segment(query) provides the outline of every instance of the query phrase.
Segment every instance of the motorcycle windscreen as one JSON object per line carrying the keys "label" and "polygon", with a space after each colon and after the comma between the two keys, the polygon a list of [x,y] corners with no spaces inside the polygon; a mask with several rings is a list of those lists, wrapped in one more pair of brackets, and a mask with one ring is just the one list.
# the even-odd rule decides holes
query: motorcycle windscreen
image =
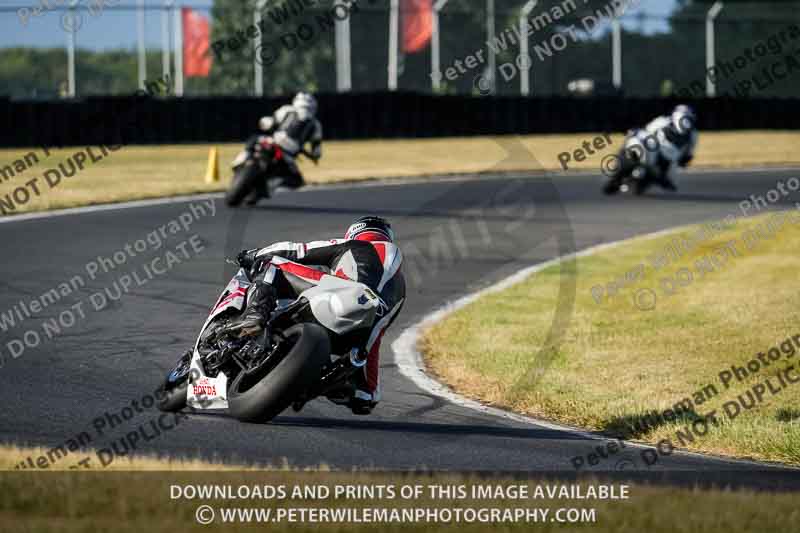
{"label": "motorcycle windscreen", "polygon": [[313,314],[318,323],[337,334],[342,335],[357,329],[370,327],[374,323],[380,304],[380,298],[364,284],[346,280],[333,276],[324,275],[317,285],[303,292],[300,296],[308,300]]}
{"label": "motorcycle windscreen", "polygon": [[228,284],[212,310],[207,320],[209,322],[218,315],[227,310],[231,309],[242,310],[244,307],[246,295],[251,283],[243,269],[240,269],[234,276]]}

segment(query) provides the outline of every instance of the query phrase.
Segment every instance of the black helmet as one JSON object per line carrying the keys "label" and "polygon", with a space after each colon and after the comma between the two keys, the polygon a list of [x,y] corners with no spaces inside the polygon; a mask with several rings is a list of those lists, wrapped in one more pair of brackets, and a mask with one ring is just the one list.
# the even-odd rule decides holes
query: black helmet
{"label": "black helmet", "polygon": [[358,219],[350,225],[345,234],[345,240],[361,240],[372,241],[379,240],[393,242],[395,235],[388,221],[378,216],[365,216]]}

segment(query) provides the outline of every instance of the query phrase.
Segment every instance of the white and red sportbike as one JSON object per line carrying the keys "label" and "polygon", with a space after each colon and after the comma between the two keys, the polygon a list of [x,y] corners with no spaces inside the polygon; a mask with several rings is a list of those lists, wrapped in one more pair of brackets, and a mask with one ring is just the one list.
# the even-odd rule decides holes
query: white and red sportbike
{"label": "white and red sportbike", "polygon": [[262,422],[272,419],[290,406],[299,411],[308,401],[320,396],[339,397],[352,389],[351,377],[366,364],[366,358],[357,347],[365,344],[381,308],[382,301],[367,285],[324,273],[318,284],[302,292],[295,300],[280,301],[262,331],[251,336],[240,337],[226,332],[226,326],[245,310],[248,293],[253,284],[245,269],[239,269],[216,302],[198,337],[193,350],[183,356],[161,386],[158,407],[164,411],[178,411],[188,406],[203,409],[228,409],[229,413],[240,420]]}

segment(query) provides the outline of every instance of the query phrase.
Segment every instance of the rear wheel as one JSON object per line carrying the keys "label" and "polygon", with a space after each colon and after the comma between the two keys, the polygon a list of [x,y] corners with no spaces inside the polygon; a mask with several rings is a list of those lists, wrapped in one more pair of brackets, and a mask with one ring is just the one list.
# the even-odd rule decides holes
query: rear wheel
{"label": "rear wheel", "polygon": [[187,406],[187,394],[190,371],[192,352],[190,351],[181,357],[175,368],[168,374],[164,382],[156,392],[157,406],[159,410],[167,412],[176,412],[181,410]]}
{"label": "rear wheel", "polygon": [[289,407],[297,396],[320,378],[321,370],[326,363],[330,361],[330,342],[326,330],[315,324],[304,323],[293,326],[284,332],[288,348],[286,355],[274,366],[263,370],[267,373],[255,372],[250,374],[240,373],[228,387],[229,412],[235,417],[243,421],[256,422],[267,422]]}
{"label": "rear wheel", "polygon": [[225,196],[226,205],[230,207],[238,207],[250,193],[257,192],[257,180],[262,178],[261,173],[256,164],[252,162],[247,162],[238,169],[235,174],[232,182]]}

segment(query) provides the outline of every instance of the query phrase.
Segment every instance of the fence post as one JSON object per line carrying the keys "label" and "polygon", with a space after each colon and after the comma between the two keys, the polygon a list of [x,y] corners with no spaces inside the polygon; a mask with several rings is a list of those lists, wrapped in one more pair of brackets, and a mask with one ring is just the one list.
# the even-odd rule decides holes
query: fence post
{"label": "fence post", "polygon": [[437,0],[433,6],[432,15],[431,57],[431,69],[432,87],[434,92],[440,91],[442,78],[440,51],[440,35],[439,14],[449,0]]}
{"label": "fence post", "polygon": [[716,1],[708,11],[706,19],[706,65],[707,69],[706,74],[706,90],[708,98],[712,98],[716,96],[716,81],[714,76],[709,75],[710,71],[714,67],[716,62],[715,57],[715,20],[724,6],[723,1]]}
{"label": "fence post", "polygon": [[618,17],[615,17],[612,21],[612,81],[613,85],[616,89],[620,89],[622,85],[622,46],[621,23]]}
{"label": "fence post", "polygon": [[390,0],[389,52],[388,69],[388,90],[393,91],[397,90],[398,80],[399,28],[399,0]]}
{"label": "fence post", "polygon": [[528,18],[530,14],[537,5],[539,0],[529,0],[523,7],[519,19],[520,53],[522,64],[522,68],[520,74],[520,89],[522,97],[530,95],[530,72],[532,68],[532,60],[529,50],[529,41],[527,32]]}
{"label": "fence post", "polygon": [[[335,28],[336,68],[337,92],[345,92],[350,91],[352,87],[351,70],[351,47],[350,24],[350,12],[343,20],[336,16]],[[341,9],[348,9],[343,0],[336,0],[334,4],[343,8]]]}
{"label": "fence post", "polygon": [[262,42],[262,13],[267,0],[257,0],[253,14],[254,23],[259,30],[253,39],[254,53],[254,92],[257,97],[262,97],[264,92],[263,81],[263,69],[262,58],[260,58]]}

